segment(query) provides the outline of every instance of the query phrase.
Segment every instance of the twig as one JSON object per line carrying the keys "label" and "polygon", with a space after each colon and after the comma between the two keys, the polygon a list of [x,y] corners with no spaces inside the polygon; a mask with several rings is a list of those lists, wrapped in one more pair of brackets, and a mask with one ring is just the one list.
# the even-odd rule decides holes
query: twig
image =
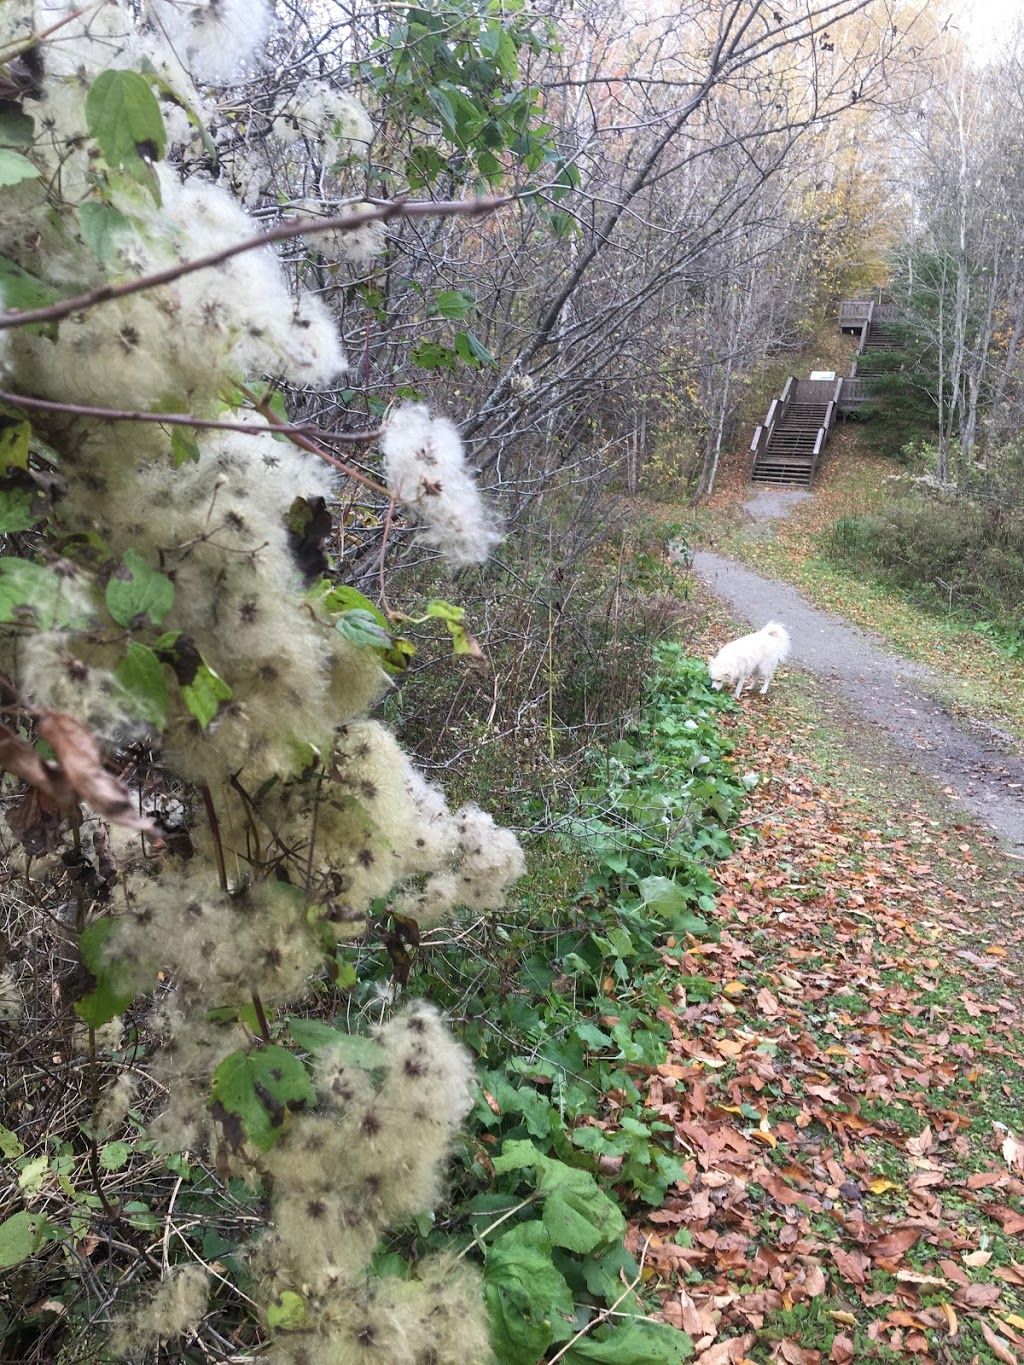
{"label": "twig", "polygon": [[244,253],[278,242],[326,231],[355,230],[369,223],[403,217],[452,216],[481,216],[514,202],[514,196],[496,196],[462,201],[387,201],[367,210],[324,219],[303,219],[280,225],[267,232],[198,258],[119,284],[106,284],[76,296],[39,308],[0,313],[0,329],[60,320],[75,312],[166,284],[192,273],[213,267]]}
{"label": "twig", "polygon": [[314,423],[290,424],[277,420],[263,427],[243,423],[197,417],[186,413],[158,413],[143,411],[113,409],[58,402],[0,390],[0,401],[27,408],[32,408],[103,420],[148,423],[159,425],[184,426],[199,429],[227,430],[249,435],[277,434],[292,435],[313,435],[334,440],[356,443],[372,443],[381,435],[381,428],[360,432],[324,431]]}
{"label": "twig", "polygon": [[547,1364],[556,1365],[577,1342],[614,1314],[618,1306],[634,1291],[641,1280],[645,1258],[651,1239],[647,1238],[644,1243],[637,1275],[612,1305],[600,1312],[568,1341]]}

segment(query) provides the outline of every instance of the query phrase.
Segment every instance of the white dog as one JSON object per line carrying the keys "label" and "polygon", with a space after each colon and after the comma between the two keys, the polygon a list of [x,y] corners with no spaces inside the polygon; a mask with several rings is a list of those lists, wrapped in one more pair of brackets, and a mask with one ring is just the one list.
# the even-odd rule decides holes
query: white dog
{"label": "white dog", "polygon": [[727,643],[708,663],[714,691],[735,684],[735,699],[739,698],[747,682],[756,677],[762,679],[761,694],[765,694],[779,663],[787,658],[790,647],[790,638],[784,626],[771,620],[760,630]]}

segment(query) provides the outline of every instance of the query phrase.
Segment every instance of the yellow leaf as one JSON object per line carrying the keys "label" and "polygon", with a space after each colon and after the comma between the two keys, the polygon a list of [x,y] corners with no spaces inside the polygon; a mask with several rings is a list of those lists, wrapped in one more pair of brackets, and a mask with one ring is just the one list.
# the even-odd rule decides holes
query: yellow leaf
{"label": "yellow leaf", "polygon": [[957,1316],[951,1305],[947,1302],[942,1302],[939,1306],[946,1316],[949,1330],[949,1335],[954,1336],[959,1332],[959,1325]]}
{"label": "yellow leaf", "polygon": [[751,1136],[759,1140],[774,1149],[777,1147],[777,1140],[773,1134],[767,1131],[757,1129],[752,1132]]}
{"label": "yellow leaf", "polygon": [[724,1039],[717,1039],[714,1044],[718,1051],[729,1057],[734,1057],[739,1055],[744,1050],[744,1043],[731,1039],[726,1038]]}
{"label": "yellow leaf", "polygon": [[833,1318],[836,1323],[852,1327],[858,1325],[858,1318],[849,1312],[837,1310],[830,1310],[829,1315]]}
{"label": "yellow leaf", "polygon": [[898,1188],[895,1183],[883,1178],[879,1178],[869,1183],[868,1187],[871,1192],[875,1194],[881,1194],[887,1191]]}
{"label": "yellow leaf", "polygon": [[747,988],[743,983],[737,980],[727,982],[723,989],[725,994],[731,996],[736,996],[745,992]]}
{"label": "yellow leaf", "polygon": [[1005,1313],[1001,1315],[1001,1320],[1008,1325],[1019,1330],[1024,1330],[1024,1318],[1015,1313]]}

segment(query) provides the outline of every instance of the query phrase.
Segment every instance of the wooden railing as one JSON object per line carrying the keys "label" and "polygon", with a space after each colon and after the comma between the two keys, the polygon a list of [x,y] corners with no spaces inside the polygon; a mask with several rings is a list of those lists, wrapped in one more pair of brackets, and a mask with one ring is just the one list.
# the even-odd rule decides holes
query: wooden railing
{"label": "wooden railing", "polygon": [[840,331],[852,331],[860,329],[871,320],[874,304],[873,300],[845,300],[840,303],[839,322]]}
{"label": "wooden railing", "polygon": [[773,399],[764,422],[756,428],[750,447],[750,464],[748,474],[752,471],[760,453],[766,450],[776,424],[782,419],[790,403],[793,391],[794,376],[789,376],[778,399]]}

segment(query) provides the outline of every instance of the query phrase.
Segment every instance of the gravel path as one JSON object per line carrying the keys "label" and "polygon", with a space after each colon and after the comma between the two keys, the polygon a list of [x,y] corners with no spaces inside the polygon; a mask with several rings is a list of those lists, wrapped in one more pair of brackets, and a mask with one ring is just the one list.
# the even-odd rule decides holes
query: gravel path
{"label": "gravel path", "polygon": [[[730,604],[737,616],[759,627],[772,617],[785,623],[792,637],[791,661],[834,683],[836,689],[866,719],[881,729],[907,754],[910,765],[938,780],[950,798],[985,823],[1019,853],[1024,853],[1024,759],[1012,738],[982,727],[978,734],[964,732],[929,691],[940,682],[937,674],[882,647],[875,637],[811,606],[796,589],[777,580],[768,580],[733,561],[709,552],[698,552],[693,559],[693,571],[715,594]],[[772,686],[784,685],[785,665]],[[785,515],[788,508],[773,515]]]}

